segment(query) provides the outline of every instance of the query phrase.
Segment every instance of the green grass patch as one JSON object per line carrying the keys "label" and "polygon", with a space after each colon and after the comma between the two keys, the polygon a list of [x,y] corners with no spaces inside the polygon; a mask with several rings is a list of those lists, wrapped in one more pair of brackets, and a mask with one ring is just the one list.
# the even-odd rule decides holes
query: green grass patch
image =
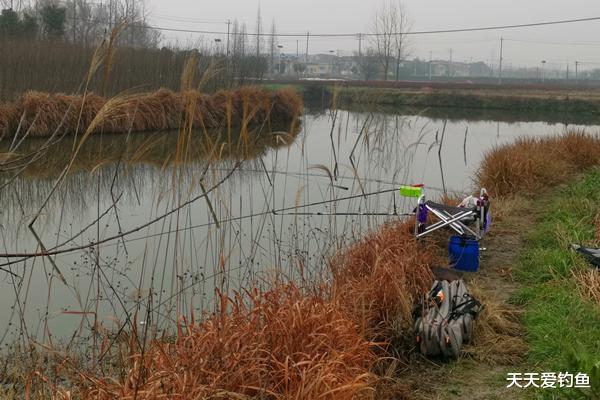
{"label": "green grass patch", "polygon": [[305,87],[301,85],[289,84],[265,83],[267,84],[262,84],[261,86],[268,90],[273,91],[275,91],[285,89],[292,89],[299,94],[303,94],[305,90]]}
{"label": "green grass patch", "polygon": [[518,275],[524,287],[515,300],[525,306],[524,322],[529,348],[529,359],[534,372],[556,372],[587,373],[590,377],[592,389],[588,390],[562,389],[542,389],[534,395],[542,399],[565,398],[579,399],[600,398],[600,307],[579,294],[572,272],[578,268],[591,268],[569,248],[570,243],[593,243],[594,231],[594,217],[600,210],[600,170],[593,170],[580,181],[563,190],[546,205],[543,219],[537,225],[529,240],[527,249],[521,260]]}

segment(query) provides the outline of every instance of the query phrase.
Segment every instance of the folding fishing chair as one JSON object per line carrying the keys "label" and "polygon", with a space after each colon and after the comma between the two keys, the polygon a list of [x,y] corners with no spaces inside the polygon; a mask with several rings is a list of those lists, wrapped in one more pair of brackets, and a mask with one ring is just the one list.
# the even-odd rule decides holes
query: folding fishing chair
{"label": "folding fishing chair", "polygon": [[[480,241],[489,228],[489,198],[485,189],[481,189],[480,196],[481,197],[474,199],[472,206],[462,207],[454,207],[441,204],[426,200],[425,195],[421,195],[418,200],[418,204],[415,210],[416,217],[415,230],[415,236],[419,238],[423,237],[433,232],[446,227],[450,228],[462,236],[470,236]],[[427,225],[429,212],[436,217],[440,221]]]}

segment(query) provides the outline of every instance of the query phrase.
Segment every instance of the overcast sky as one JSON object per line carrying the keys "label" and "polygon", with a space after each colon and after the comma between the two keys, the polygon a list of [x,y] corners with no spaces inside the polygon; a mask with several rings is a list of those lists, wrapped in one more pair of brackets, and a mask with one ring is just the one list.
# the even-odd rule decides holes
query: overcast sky
{"label": "overcast sky", "polygon": [[[504,44],[504,58],[506,65],[538,65],[541,60],[546,60],[549,67],[566,67],[567,62],[581,61],[598,63],[588,65],[600,68],[600,20],[578,23],[543,27],[469,33],[412,36],[413,55],[428,59],[431,51],[434,59],[449,59],[451,48],[453,60],[466,61],[498,62],[500,37],[507,39]],[[413,22],[413,30],[418,31],[516,24],[600,16],[600,0],[405,0],[404,4]],[[309,31],[316,33],[355,33],[368,31],[376,9],[381,3],[376,0],[305,0],[301,1],[281,0],[260,0],[264,27],[267,31],[274,18],[279,32],[298,33]],[[250,31],[254,31],[259,1],[253,0],[148,0],[147,10],[153,23],[164,27],[200,30],[227,31],[227,26],[217,20],[237,19],[246,23]],[[310,38],[309,53],[334,51],[350,52],[358,49],[358,39]],[[284,53],[295,53],[297,45],[301,54],[306,50],[306,38],[280,38]],[[165,33],[165,37],[186,41],[198,40],[200,35]],[[204,40],[212,42],[217,35],[205,35]]]}

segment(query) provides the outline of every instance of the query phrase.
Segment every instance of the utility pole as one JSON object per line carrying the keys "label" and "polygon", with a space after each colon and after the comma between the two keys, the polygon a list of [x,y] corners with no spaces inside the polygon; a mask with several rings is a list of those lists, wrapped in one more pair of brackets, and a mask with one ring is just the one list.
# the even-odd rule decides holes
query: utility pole
{"label": "utility pole", "polygon": [[453,49],[449,49],[449,57],[448,72],[448,76],[451,77],[452,75],[452,63]]}
{"label": "utility pole", "polygon": [[260,18],[259,19],[257,23],[258,25],[257,29],[256,42],[256,53],[257,61],[260,57]]}
{"label": "utility pole", "polygon": [[130,41],[130,45],[133,46],[134,42],[134,30],[135,10],[135,1],[132,1],[132,5],[131,10],[132,8],[131,17],[131,23],[130,21],[131,26]]}
{"label": "utility pole", "polygon": [[307,30],[306,45],[306,63],[308,63],[309,59],[309,40],[310,34]]}
{"label": "utility pole", "polygon": [[359,74],[362,74],[364,67],[364,62],[362,52],[362,33],[358,33],[359,45],[358,53],[359,57],[358,64],[358,70]]}
{"label": "utility pole", "polygon": [[359,44],[359,58],[362,58],[362,33],[360,33],[358,34]]}
{"label": "utility pole", "polygon": [[300,59],[299,58],[299,40],[295,41],[298,43],[296,43],[297,45],[296,47],[297,51],[296,60]]}
{"label": "utility pole", "polygon": [[227,21],[227,48],[226,53],[227,57],[229,57],[230,51],[230,33],[231,21],[229,18]]}
{"label": "utility pole", "polygon": [[109,3],[109,31],[112,32],[112,20],[113,4],[113,0],[110,0]]}
{"label": "utility pole", "polygon": [[503,39],[501,36],[500,41],[500,50],[499,69],[499,83],[501,86],[502,82],[502,72],[503,54]]}
{"label": "utility pole", "polygon": [[429,68],[429,81],[433,80],[432,79],[432,51],[430,51]]}
{"label": "utility pole", "polygon": [[577,61],[575,61],[575,78],[577,84],[578,82],[578,66],[579,62]]}
{"label": "utility pole", "polygon": [[541,63],[541,78],[542,82],[545,82],[544,67],[546,63],[546,60],[542,60]]}
{"label": "utility pole", "polygon": [[73,43],[75,43],[76,39],[76,2],[77,1],[73,0]]}

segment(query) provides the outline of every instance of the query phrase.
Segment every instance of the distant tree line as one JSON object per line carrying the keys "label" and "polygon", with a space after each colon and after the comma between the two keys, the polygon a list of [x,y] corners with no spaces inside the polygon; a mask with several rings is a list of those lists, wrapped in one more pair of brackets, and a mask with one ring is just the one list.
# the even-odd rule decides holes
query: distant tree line
{"label": "distant tree line", "polygon": [[[161,37],[157,30],[147,26],[142,0],[105,0],[101,3],[84,0],[70,0],[58,2],[51,0],[40,0],[18,10],[6,8],[0,14],[0,101],[13,99],[27,90],[39,90],[53,92],[77,92],[86,73],[95,47],[117,26],[121,27],[109,82],[106,86],[106,95],[112,95],[128,89],[151,90],[163,87],[178,91],[180,84],[180,77],[187,58],[194,54],[200,60],[198,76],[210,69],[211,81],[201,89],[211,91],[235,86],[247,82],[249,78],[260,78],[273,68],[274,51],[266,52],[263,40],[249,40],[245,24],[234,21],[228,40],[211,41],[203,38],[190,45],[184,46],[177,43],[161,46]],[[89,88],[97,93],[103,92],[102,76],[94,77]],[[277,48],[274,40],[271,48]]]}
{"label": "distant tree line", "polygon": [[68,0],[60,3],[55,0],[40,0],[18,11],[8,8],[1,11],[0,18],[0,35],[14,39],[19,37],[26,38],[59,39],[90,46],[96,44],[118,24],[125,23],[124,31],[120,37],[121,43],[133,46],[152,47],[158,47],[160,40],[160,32],[147,26],[146,19],[144,12],[143,0],[109,0],[99,3],[86,0]]}
{"label": "distant tree line", "polygon": [[64,34],[65,14],[65,9],[52,5],[47,5],[40,10],[39,18],[29,11],[18,13],[11,9],[3,9],[0,15],[0,33],[3,37],[14,38],[19,37],[34,38],[41,34],[44,34],[50,37],[60,37]]}

